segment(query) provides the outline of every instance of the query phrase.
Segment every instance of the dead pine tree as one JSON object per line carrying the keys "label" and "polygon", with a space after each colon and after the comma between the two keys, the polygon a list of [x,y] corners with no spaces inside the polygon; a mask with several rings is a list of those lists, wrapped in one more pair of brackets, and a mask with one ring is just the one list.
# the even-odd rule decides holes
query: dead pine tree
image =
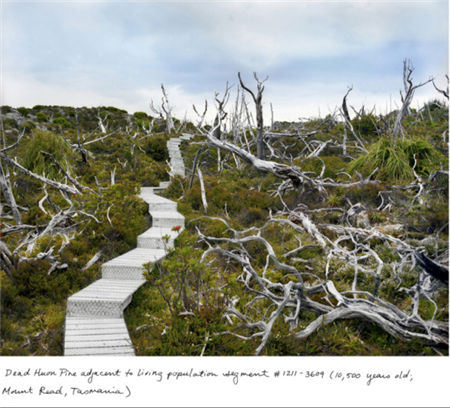
{"label": "dead pine tree", "polygon": [[[3,160],[1,155],[0,157],[0,185],[2,193],[8,203],[11,210],[13,216],[17,224],[21,224],[21,215],[16,202],[11,183],[10,178],[10,174],[7,162]],[[11,146],[7,148],[5,134],[3,124],[3,120],[1,117],[1,124],[0,122],[1,130],[3,147],[0,151],[0,154],[8,150]],[[25,132],[21,132],[16,143],[17,145],[23,136]]]}
{"label": "dead pine tree", "polygon": [[[225,107],[228,101],[229,97],[230,88],[228,82],[227,82],[225,91],[223,96],[220,100],[218,91],[215,94],[215,100],[217,104],[217,112],[214,121],[213,128],[213,132],[215,137],[220,140],[222,135],[222,124],[225,119],[227,115],[227,112],[225,112]],[[218,153],[217,166],[218,172],[222,171],[221,170],[221,157],[220,150],[218,147],[217,152]]]}
{"label": "dead pine tree", "polygon": [[241,87],[252,96],[252,98],[255,104],[257,133],[256,139],[257,153],[257,158],[263,160],[265,159],[264,131],[263,118],[263,114],[262,97],[264,90],[264,83],[268,78],[267,76],[263,81],[259,80],[259,79],[255,71],[254,76],[257,83],[257,91],[256,96],[253,91],[246,87],[242,80],[241,76],[239,71],[238,76]]}
{"label": "dead pine tree", "polygon": [[213,126],[214,130],[214,135],[217,139],[221,139],[222,131],[222,126],[221,128],[222,123],[227,116],[227,112],[225,112],[225,107],[227,103],[229,98],[230,87],[227,81],[225,91],[223,97],[219,100],[219,93],[215,91],[215,100],[217,104],[217,112],[215,117]]}
{"label": "dead pine tree", "polygon": [[173,107],[169,103],[168,97],[167,93],[163,84],[161,84],[162,95],[160,108],[154,105],[153,101],[150,102],[150,108],[154,113],[158,115],[165,120],[166,126],[166,134],[172,133],[175,129],[172,116],[172,111]]}
{"label": "dead pine tree", "polygon": [[364,143],[355,131],[351,121],[347,105],[347,98],[349,94],[353,89],[353,86],[350,86],[347,91],[344,97],[342,102],[342,106],[341,115],[343,116],[345,125],[344,128],[343,152],[344,156],[347,154],[347,128],[351,134],[357,141],[361,147],[364,152],[367,152]]}
{"label": "dead pine tree", "polygon": [[410,60],[405,59],[403,62],[403,77],[404,93],[400,90],[402,105],[397,114],[396,119],[394,124],[393,137],[395,142],[400,135],[404,136],[404,129],[402,123],[404,118],[409,115],[410,111],[410,105],[412,101],[414,94],[415,90],[434,80],[431,78],[424,82],[422,82],[414,86],[412,80],[412,75],[414,68]]}

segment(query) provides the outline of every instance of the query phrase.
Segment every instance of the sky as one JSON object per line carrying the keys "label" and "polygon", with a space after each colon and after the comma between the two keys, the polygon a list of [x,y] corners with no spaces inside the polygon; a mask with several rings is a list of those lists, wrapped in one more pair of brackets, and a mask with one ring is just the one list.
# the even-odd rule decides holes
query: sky
{"label": "sky", "polygon": [[[448,0],[308,1],[149,1],[145,0],[123,1],[39,1],[1,0],[1,104],[13,106],[56,105],[85,106],[113,106],[133,112],[140,111],[150,113],[149,101],[159,103],[161,96],[160,84],[164,83],[176,116],[193,117],[192,104],[201,105],[206,98],[213,107],[214,92],[223,93],[227,80],[236,91],[239,71],[248,87],[255,89],[253,71],[261,78],[268,76],[263,97],[266,119],[272,102],[275,120],[296,120],[300,117],[317,117],[331,113],[340,103],[349,85],[354,87],[347,101],[356,108],[376,106],[377,112],[387,112],[400,104],[403,59],[410,58],[415,68],[413,78],[418,83],[434,77],[437,84],[443,87],[448,69]],[[430,84],[416,92],[413,106],[439,96]]]}

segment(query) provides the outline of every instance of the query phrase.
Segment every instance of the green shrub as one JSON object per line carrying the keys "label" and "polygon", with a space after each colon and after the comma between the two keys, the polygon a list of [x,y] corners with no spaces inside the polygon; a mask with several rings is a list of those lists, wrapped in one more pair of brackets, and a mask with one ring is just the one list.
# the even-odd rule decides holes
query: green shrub
{"label": "green shrub", "polygon": [[366,114],[368,115],[363,115],[356,118],[351,121],[354,128],[356,132],[363,136],[368,136],[376,134],[377,126],[376,127],[377,122],[377,118],[371,114]]}
{"label": "green shrub", "polygon": [[241,212],[238,217],[243,226],[251,226],[261,221],[265,221],[267,219],[268,215],[268,211],[255,207],[245,207]]}
{"label": "green shrub", "polygon": [[144,120],[150,118],[150,116],[149,116],[144,112],[136,112],[132,115],[136,118],[134,119],[139,119]]}
{"label": "green shrub", "polygon": [[328,177],[335,178],[337,172],[345,170],[347,164],[343,160],[340,156],[323,156],[319,158],[316,157],[299,160],[294,161],[294,163],[300,166],[303,171],[307,172],[311,171],[316,175],[320,175],[323,165],[325,165],[324,177]]}
{"label": "green shrub", "polygon": [[42,112],[38,112],[36,115],[38,121],[41,122],[47,122],[49,119],[48,115],[46,115],[46,114]]}
{"label": "green shrub", "polygon": [[17,108],[17,111],[23,116],[27,116],[30,110],[29,108],[22,107],[18,107],[20,108]]}
{"label": "green shrub", "polygon": [[36,128],[35,122],[28,120],[24,123],[23,127],[27,132],[31,132],[32,130]]}
{"label": "green shrub", "polygon": [[416,171],[422,175],[429,175],[434,170],[438,168],[440,163],[444,161],[444,157],[426,140],[422,138],[415,138],[413,139],[407,139],[400,142],[400,146],[406,154],[408,159],[409,165],[413,167],[416,159]]}
{"label": "green shrub", "polygon": [[145,152],[152,158],[157,161],[164,161],[168,160],[169,156],[165,137],[160,135],[150,137],[144,147]]}
{"label": "green shrub", "polygon": [[67,128],[73,127],[72,123],[68,121],[63,117],[58,117],[53,120],[53,123],[57,125],[61,125],[62,127]]}
{"label": "green shrub", "polygon": [[1,113],[4,114],[9,113],[13,111],[13,110],[14,109],[9,106],[3,105],[5,106],[1,106],[0,109]]}
{"label": "green shrub", "polygon": [[8,128],[8,127],[13,128],[17,128],[17,123],[15,119],[11,118],[4,118],[3,121],[3,125]]}

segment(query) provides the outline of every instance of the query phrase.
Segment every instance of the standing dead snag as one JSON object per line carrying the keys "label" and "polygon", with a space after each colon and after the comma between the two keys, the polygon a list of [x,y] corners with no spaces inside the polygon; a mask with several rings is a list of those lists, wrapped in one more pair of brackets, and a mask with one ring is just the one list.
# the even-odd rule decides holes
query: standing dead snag
{"label": "standing dead snag", "polygon": [[197,166],[197,171],[199,179],[201,191],[201,196],[202,202],[205,212],[207,212],[208,205],[207,204],[206,194],[203,176],[202,173],[202,172],[199,166]]}
{"label": "standing dead snag", "polygon": [[356,133],[353,127],[349,113],[347,105],[347,98],[349,94],[353,89],[353,87],[349,87],[343,99],[342,104],[342,110],[341,112],[345,122],[344,130],[344,134],[343,149],[344,155],[346,155],[347,141],[347,129],[349,129],[354,138],[357,140],[364,152],[368,152],[364,144]]}
{"label": "standing dead snag", "polygon": [[[100,114],[100,108],[99,110],[98,108],[97,113],[98,122],[101,133],[106,134],[107,132],[107,125],[104,123],[102,118]],[[105,120],[108,115],[108,113],[105,117]]]}
{"label": "standing dead snag", "polygon": [[255,71],[254,76],[257,83],[257,94],[255,95],[249,88],[245,86],[242,80],[240,73],[238,73],[238,77],[240,82],[241,87],[251,95],[255,104],[256,114],[257,136],[256,135],[257,155],[258,159],[265,160],[264,132],[263,117],[262,96],[264,89],[263,83],[269,78],[267,77],[262,81],[260,81]]}
{"label": "standing dead snag", "polygon": [[215,94],[215,100],[217,104],[217,112],[215,117],[213,126],[214,130],[214,135],[217,139],[221,139],[222,129],[222,121],[226,118],[227,114],[225,111],[225,107],[228,101],[229,97],[230,88],[228,82],[227,82],[225,91],[222,99],[219,99],[219,94],[217,91]]}
{"label": "standing dead snag", "polygon": [[201,133],[203,133],[202,129],[205,118],[207,112],[208,106],[207,100],[205,100],[204,109],[202,113],[200,114],[195,105],[193,105],[193,109],[194,113],[198,116],[198,121],[196,127],[199,131]]}
{"label": "standing dead snag", "polygon": [[[222,124],[227,115],[227,112],[225,112],[225,107],[228,101],[230,88],[227,81],[225,92],[222,98],[223,99],[219,99],[219,94],[217,91],[215,94],[215,100],[217,104],[217,112],[214,120],[213,131],[214,135],[217,139],[221,139],[222,133]],[[221,157],[220,150],[218,147],[217,151],[218,155],[217,156],[217,168],[219,173],[221,170]]]}
{"label": "standing dead snag", "polygon": [[[17,224],[21,224],[21,216],[14,195],[11,184],[10,177],[9,169],[7,163],[2,160],[0,155],[0,185],[2,193],[6,199],[10,207],[13,216]],[[23,136],[24,132],[20,134],[17,141],[14,145],[7,147],[6,142],[5,134],[3,124],[3,119],[1,119],[1,131],[2,135],[3,149],[0,149],[0,153],[3,153],[17,144]]]}
{"label": "standing dead snag", "polygon": [[161,105],[160,107],[156,107],[152,100],[150,103],[150,108],[154,113],[158,115],[165,120],[166,124],[166,134],[169,134],[176,129],[175,128],[173,121],[172,115],[172,111],[173,107],[169,103],[168,97],[167,93],[163,84],[161,84],[162,95],[163,93]]}
{"label": "standing dead snag", "polygon": [[409,108],[413,98],[415,90],[434,80],[431,78],[424,82],[414,85],[412,81],[412,74],[414,70],[411,61],[405,59],[403,62],[403,74],[404,94],[400,90],[402,105],[398,112],[394,125],[393,134],[395,141],[400,134],[404,137],[404,131],[402,123],[404,118],[411,112]]}
{"label": "standing dead snag", "polygon": [[75,117],[76,127],[77,141],[75,149],[79,152],[83,163],[87,163],[87,157],[88,153],[84,148],[81,142],[79,127],[78,114],[77,110],[75,110]]}

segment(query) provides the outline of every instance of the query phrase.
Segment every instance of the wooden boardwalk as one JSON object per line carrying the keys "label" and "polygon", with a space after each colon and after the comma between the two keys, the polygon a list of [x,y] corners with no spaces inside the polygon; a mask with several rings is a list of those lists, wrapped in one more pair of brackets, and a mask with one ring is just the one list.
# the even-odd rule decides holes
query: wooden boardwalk
{"label": "wooden boardwalk", "polygon": [[[184,227],[184,217],[177,210],[177,203],[155,194],[168,187],[169,182],[161,182],[159,187],[142,187],[140,197],[148,203],[150,215],[152,216],[152,227],[138,237],[137,248],[107,262],[102,265],[102,278],[76,293],[68,298],[65,323],[64,356],[110,355],[127,356],[136,355],[123,317],[123,311],[130,303],[134,292],[145,283],[143,264],[156,261],[164,257],[168,248],[172,248],[176,237]],[[190,139],[191,135],[184,135],[178,138],[172,138],[167,142],[172,170],[172,174],[185,176],[185,168],[179,148],[180,141]],[[176,226],[181,226],[179,231],[172,230]]]}

